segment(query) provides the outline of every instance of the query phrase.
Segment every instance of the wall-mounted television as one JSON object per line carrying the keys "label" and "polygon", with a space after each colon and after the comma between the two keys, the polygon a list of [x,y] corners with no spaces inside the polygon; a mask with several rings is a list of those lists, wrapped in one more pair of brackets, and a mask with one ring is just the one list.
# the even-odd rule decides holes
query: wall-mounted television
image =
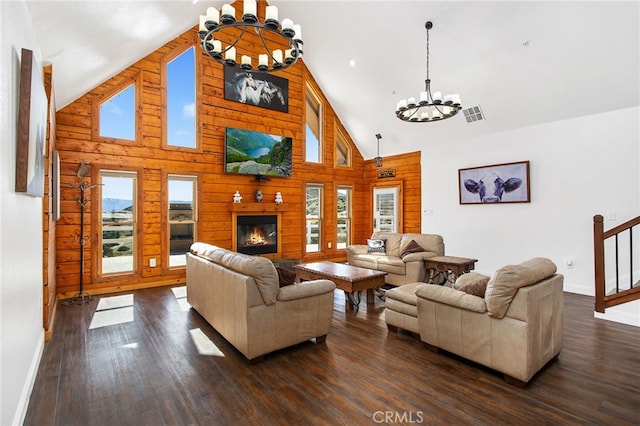
{"label": "wall-mounted television", "polygon": [[226,128],[225,137],[225,172],[231,174],[239,174],[270,177],[290,177],[292,173],[292,138],[288,137],[234,128]]}

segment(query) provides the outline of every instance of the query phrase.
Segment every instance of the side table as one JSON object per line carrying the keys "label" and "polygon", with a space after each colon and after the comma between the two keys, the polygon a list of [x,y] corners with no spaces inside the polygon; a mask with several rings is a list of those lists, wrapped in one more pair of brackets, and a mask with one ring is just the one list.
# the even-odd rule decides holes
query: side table
{"label": "side table", "polygon": [[425,269],[429,271],[429,278],[428,283],[432,283],[436,273],[441,274],[445,274],[445,282],[448,281],[453,284],[459,275],[469,272],[475,268],[475,263],[477,259],[449,256],[436,256],[424,260]]}

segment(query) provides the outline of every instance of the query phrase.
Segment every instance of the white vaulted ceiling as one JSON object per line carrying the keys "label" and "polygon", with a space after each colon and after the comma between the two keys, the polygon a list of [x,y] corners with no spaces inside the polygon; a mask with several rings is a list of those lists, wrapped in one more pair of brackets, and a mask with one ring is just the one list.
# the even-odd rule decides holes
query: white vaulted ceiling
{"label": "white vaulted ceiling", "polygon": [[[383,156],[422,149],[431,144],[476,136],[640,105],[640,3],[636,1],[571,1],[567,2],[545,1],[375,1],[271,0],[270,4],[278,6],[281,17],[289,17],[303,26],[305,62],[366,159],[376,155],[376,133],[382,133],[380,152]],[[223,1],[180,1],[27,1],[44,60],[53,64],[57,107],[61,108],[193,26],[210,5],[221,7]],[[460,94],[464,108],[480,105],[486,117],[485,121],[467,124],[462,115],[437,123],[404,123],[395,117],[394,110],[398,99],[419,96],[426,76],[426,38],[424,24],[429,19],[435,25],[430,34],[430,71],[433,91]]]}

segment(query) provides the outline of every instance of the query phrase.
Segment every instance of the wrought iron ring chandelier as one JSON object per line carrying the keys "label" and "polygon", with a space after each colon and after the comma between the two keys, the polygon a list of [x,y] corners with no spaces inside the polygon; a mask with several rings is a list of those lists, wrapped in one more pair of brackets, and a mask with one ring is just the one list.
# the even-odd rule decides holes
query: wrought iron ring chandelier
{"label": "wrought iron ring chandelier", "polygon": [[426,60],[427,70],[425,83],[426,85],[425,91],[421,92],[417,101],[416,98],[401,99],[398,103],[396,109],[396,114],[399,119],[409,122],[429,122],[443,120],[454,116],[462,109],[459,94],[446,95],[443,100],[441,92],[431,93],[429,70],[429,31],[433,26],[432,21],[427,21],[425,25],[427,36],[427,53]]}
{"label": "wrought iron ring chandelier", "polygon": [[[269,72],[282,70],[294,65],[303,54],[302,45],[301,26],[288,18],[283,19],[281,24],[278,20],[278,10],[276,6],[265,6],[265,22],[259,22],[257,15],[257,0],[243,0],[243,14],[241,20],[237,21],[235,8],[228,4],[224,4],[219,12],[215,7],[208,7],[205,15],[200,15],[198,35],[201,41],[201,47],[210,57],[221,64],[248,71],[253,69],[256,62],[258,71]],[[255,58],[247,54],[242,54],[238,62],[236,48],[248,50],[247,46],[252,42],[240,43],[250,28],[254,30],[260,42],[253,45],[261,45],[264,50]],[[278,48],[272,50],[266,42],[263,32],[271,33],[276,36]],[[231,41],[235,36],[235,41],[223,48],[222,39]],[[289,46],[283,52],[280,46]],[[237,37],[232,29],[239,30]]]}

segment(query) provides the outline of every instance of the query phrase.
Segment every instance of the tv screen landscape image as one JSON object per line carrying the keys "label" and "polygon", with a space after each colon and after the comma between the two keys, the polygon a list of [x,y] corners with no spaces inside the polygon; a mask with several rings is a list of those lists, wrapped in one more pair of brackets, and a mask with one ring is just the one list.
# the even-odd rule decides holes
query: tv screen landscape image
{"label": "tv screen landscape image", "polygon": [[225,172],[232,174],[242,174],[260,176],[290,177],[292,173],[292,138],[283,136],[269,134],[234,128],[226,128],[225,141]]}

